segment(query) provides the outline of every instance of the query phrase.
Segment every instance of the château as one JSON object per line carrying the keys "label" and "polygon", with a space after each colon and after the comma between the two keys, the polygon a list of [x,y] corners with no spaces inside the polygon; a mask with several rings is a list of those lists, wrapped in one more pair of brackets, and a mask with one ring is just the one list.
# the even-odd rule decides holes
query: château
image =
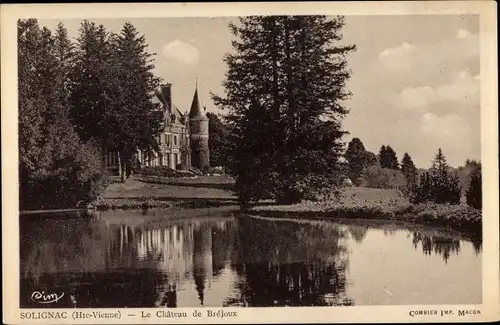
{"label": "ch\u00e2teau", "polygon": [[[188,112],[182,113],[177,106],[174,105],[172,99],[172,84],[168,83],[159,86],[155,91],[154,102],[160,105],[165,124],[165,129],[157,137],[158,151],[148,151],[138,150],[136,156],[136,161],[141,167],[156,166],[165,166],[177,170],[188,170],[194,168],[201,171],[209,167],[210,154],[208,145],[209,133],[208,118],[205,112],[205,108],[201,108],[198,92],[198,85],[196,85],[191,106]],[[111,170],[119,168],[119,157],[117,152],[109,152],[107,155],[107,167]]]}

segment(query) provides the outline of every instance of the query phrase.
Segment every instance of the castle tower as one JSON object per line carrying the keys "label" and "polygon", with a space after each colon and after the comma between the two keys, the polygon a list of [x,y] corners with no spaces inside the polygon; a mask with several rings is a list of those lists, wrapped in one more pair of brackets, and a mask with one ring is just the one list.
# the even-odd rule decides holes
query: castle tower
{"label": "castle tower", "polygon": [[209,133],[209,125],[208,118],[202,110],[200,104],[198,96],[198,88],[196,84],[196,87],[192,103],[189,114],[190,138],[191,148],[191,165],[196,168],[202,171],[207,167],[209,167],[210,156],[208,143]]}

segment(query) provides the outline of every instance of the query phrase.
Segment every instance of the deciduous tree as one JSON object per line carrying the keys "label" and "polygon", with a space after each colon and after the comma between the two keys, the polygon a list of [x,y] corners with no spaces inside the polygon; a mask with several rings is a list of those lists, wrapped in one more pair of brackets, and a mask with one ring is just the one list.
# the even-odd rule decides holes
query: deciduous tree
{"label": "deciduous tree", "polygon": [[361,181],[360,177],[365,169],[370,166],[377,165],[377,160],[376,155],[366,150],[363,144],[359,138],[353,138],[349,143],[345,154],[345,158],[347,159],[349,166],[349,177],[354,184],[359,185]]}

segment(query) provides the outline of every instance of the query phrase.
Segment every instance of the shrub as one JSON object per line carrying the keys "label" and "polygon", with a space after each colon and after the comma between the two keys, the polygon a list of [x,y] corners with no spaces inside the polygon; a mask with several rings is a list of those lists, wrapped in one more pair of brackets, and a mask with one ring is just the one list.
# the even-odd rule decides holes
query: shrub
{"label": "shrub", "polygon": [[180,171],[175,170],[167,166],[146,166],[148,167],[143,167],[141,170],[141,174],[144,176],[149,176],[166,177],[171,178],[180,177],[184,177],[187,175],[186,174]]}
{"label": "shrub", "polygon": [[77,144],[78,148],[73,154],[63,157],[63,159],[54,161],[53,168],[34,172],[26,170],[21,164],[20,169],[20,210],[64,208],[81,207],[97,198],[104,188],[106,183],[105,176],[101,168],[101,157],[98,151],[93,146],[82,144]]}
{"label": "shrub", "polygon": [[373,188],[393,189],[397,189],[403,187],[405,183],[405,178],[402,172],[398,170],[393,169],[383,168],[379,166],[374,165],[366,168],[363,172],[361,180],[361,186]]}

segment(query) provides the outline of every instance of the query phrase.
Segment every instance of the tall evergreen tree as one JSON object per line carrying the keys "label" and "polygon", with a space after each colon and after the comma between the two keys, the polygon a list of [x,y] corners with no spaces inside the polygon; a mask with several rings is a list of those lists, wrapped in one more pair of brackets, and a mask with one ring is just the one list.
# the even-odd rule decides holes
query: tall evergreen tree
{"label": "tall evergreen tree", "polygon": [[408,153],[405,153],[402,159],[401,164],[401,170],[403,173],[409,185],[415,184],[416,180],[417,173],[417,169],[412,160],[412,159]]}
{"label": "tall evergreen tree", "polygon": [[71,74],[71,98],[72,107],[71,116],[75,123],[79,136],[85,141],[91,140],[101,149],[104,167],[104,162],[106,150],[112,148],[116,140],[114,136],[117,126],[115,120],[108,118],[124,104],[123,94],[125,91],[120,88],[120,67],[117,63],[116,50],[109,34],[102,25],[97,25],[93,22],[83,21],[80,27],[75,50],[75,64]]}
{"label": "tall evergreen tree", "polygon": [[432,176],[433,182],[434,201],[438,203],[447,203],[460,204],[461,190],[458,177],[447,163],[447,160],[440,147],[433,160],[430,171]]}
{"label": "tall evergreen tree", "polygon": [[379,153],[380,165],[382,168],[386,168],[398,170],[399,169],[399,165],[397,156],[395,152],[392,147],[388,145],[386,146],[383,145],[380,150]]}
{"label": "tall evergreen tree", "polygon": [[[245,134],[240,134],[248,122],[251,104],[262,108],[269,117],[268,129],[264,130],[262,125],[256,125],[256,132],[268,134],[272,140],[267,147],[260,147],[259,152],[269,156],[265,167],[276,176],[268,181],[262,179],[265,188],[274,188],[274,195],[279,202],[296,202],[320,188],[334,184],[338,158],[342,149],[341,137],[344,133],[339,123],[348,110],[341,103],[350,96],[344,87],[349,76],[346,55],[356,47],[339,45],[344,20],[340,17],[329,18],[322,16],[254,16],[240,18],[239,25],[230,25],[231,32],[238,38],[233,43],[234,53],[227,55],[225,59],[229,69],[223,84],[226,90],[227,97],[213,96],[215,102],[220,108],[229,110],[228,119],[238,136],[235,151],[230,155],[235,158],[232,169],[237,180],[243,177],[240,166],[250,167],[255,161],[239,160],[246,156],[238,151],[245,147],[244,143],[253,141]],[[253,175],[248,182],[259,182],[263,175]]]}
{"label": "tall evergreen tree", "polygon": [[40,27],[36,19],[29,19],[18,21],[18,48],[19,112],[19,146],[20,174],[21,182],[29,179],[29,175],[37,170],[39,164],[40,144],[43,139],[42,126],[44,119],[43,117],[49,104],[44,100],[43,94],[38,82],[39,76],[43,74],[43,66],[46,62],[43,53],[49,50],[43,48],[48,46],[47,41],[43,41]]}
{"label": "tall evergreen tree", "polygon": [[443,153],[441,148],[439,148],[436,154],[433,159],[431,167],[432,172],[436,175],[446,175],[450,168],[450,167],[447,162],[447,160]]}
{"label": "tall evergreen tree", "polygon": [[458,177],[456,174],[448,164],[445,156],[440,147],[434,158],[429,172],[422,176],[419,184],[414,186],[412,192],[414,202],[419,202],[432,201],[438,203],[444,203],[459,204],[461,199],[461,188]]}
{"label": "tall evergreen tree", "polygon": [[159,86],[160,80],[151,72],[154,68],[153,59],[154,54],[148,52],[145,36],[140,34],[132,24],[127,21],[122,28],[121,32],[113,40],[116,44],[116,63],[119,67],[119,74],[120,88],[124,90],[122,94],[122,104],[111,114],[107,114],[108,119],[116,123],[113,144],[120,154],[122,177],[129,175],[133,157],[138,148],[147,151],[158,150],[157,136],[164,128],[164,117],[158,106],[154,105],[152,99],[155,89]]}
{"label": "tall evergreen tree", "polygon": [[80,27],[76,53],[76,63],[72,75],[72,81],[71,98],[73,106],[72,116],[78,123],[78,132],[83,139],[93,141],[101,148],[103,160],[107,151],[115,151],[119,153],[122,181],[130,174],[133,157],[138,149],[149,151],[157,149],[156,137],[163,128],[164,115],[151,100],[155,89],[159,84],[159,79],[152,74],[152,54],[147,52],[147,46],[144,35],[140,35],[132,24],[126,22],[119,35],[110,34],[102,25],[98,26],[94,22],[84,21]]}

